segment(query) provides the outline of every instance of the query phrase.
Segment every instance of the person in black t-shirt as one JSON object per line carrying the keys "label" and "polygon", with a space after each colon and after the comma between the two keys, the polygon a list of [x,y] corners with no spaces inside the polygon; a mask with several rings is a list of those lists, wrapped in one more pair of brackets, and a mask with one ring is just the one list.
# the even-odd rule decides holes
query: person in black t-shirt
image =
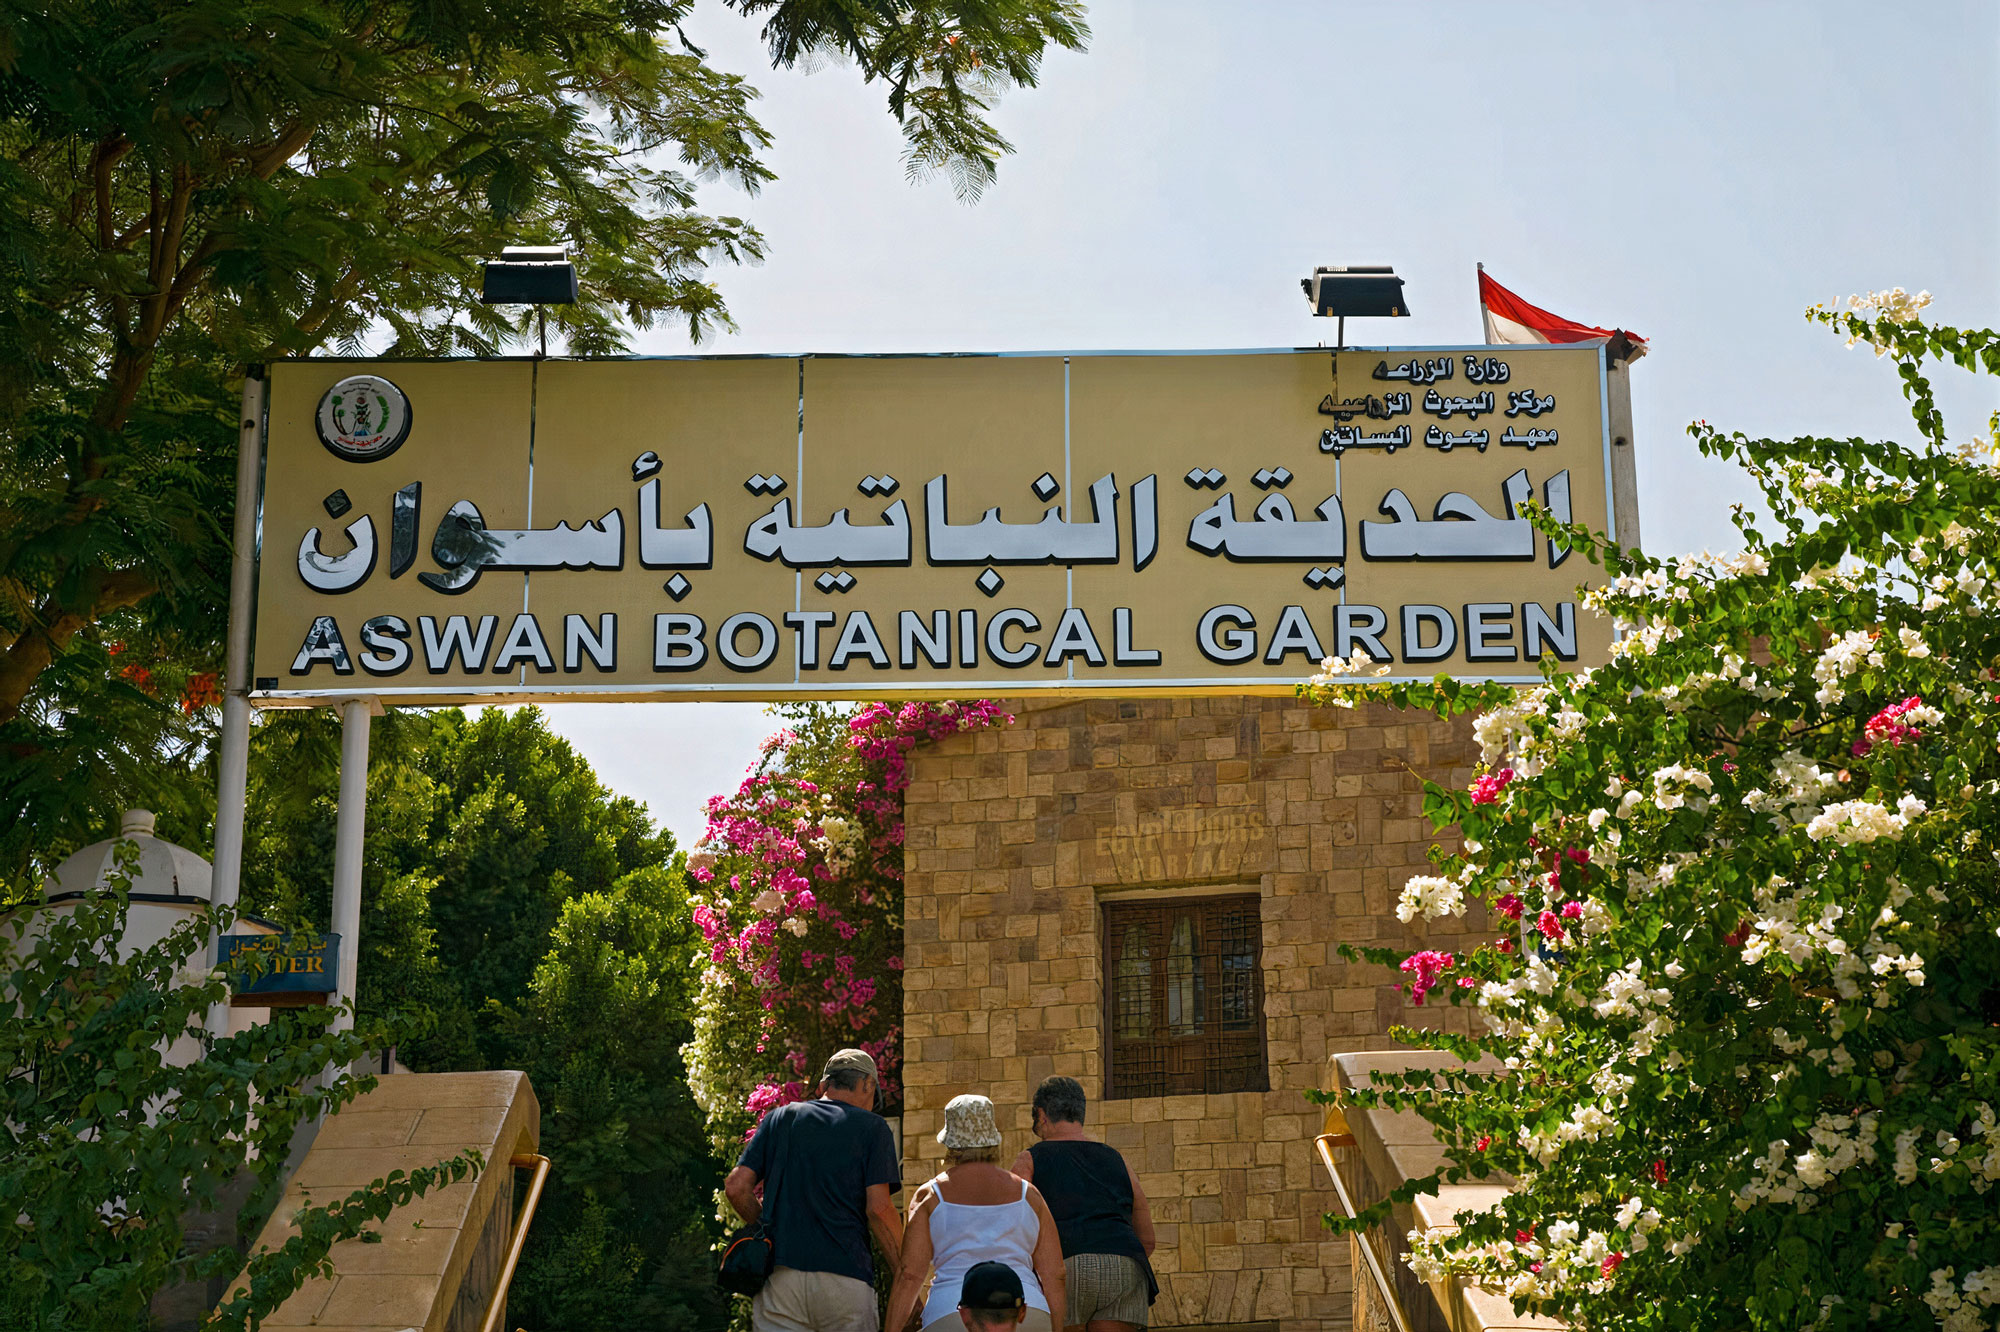
{"label": "person in black t-shirt", "polygon": [[1082,1130],[1087,1098],[1075,1078],[1055,1076],[1045,1079],[1035,1093],[1032,1112],[1033,1129],[1040,1142],[1019,1154],[1012,1171],[1032,1181],[1043,1197],[1057,1225],[1065,1260],[1067,1305],[1065,1327],[1093,1332],[1135,1332],[1148,1326],[1149,1307],[1158,1290],[1149,1260],[1156,1243],[1149,1205],[1134,1171],[1115,1148],[1088,1139]]}
{"label": "person in black t-shirt", "polygon": [[[873,1112],[878,1078],[873,1058],[859,1049],[843,1049],[827,1060],[818,1099],[785,1105],[767,1113],[724,1184],[725,1196],[747,1225],[754,1225],[767,1204],[776,1268],[751,1305],[753,1332],[880,1332],[869,1232],[893,1260],[900,1252],[903,1226],[891,1196],[901,1185],[899,1154],[889,1123]],[[755,1190],[760,1181],[765,1186],[761,1204]]]}

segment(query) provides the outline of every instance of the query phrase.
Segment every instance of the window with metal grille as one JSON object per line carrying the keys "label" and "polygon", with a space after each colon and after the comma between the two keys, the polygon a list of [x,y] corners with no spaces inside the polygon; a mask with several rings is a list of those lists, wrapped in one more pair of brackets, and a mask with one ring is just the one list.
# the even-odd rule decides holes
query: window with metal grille
{"label": "window with metal grille", "polygon": [[1269,1086],[1262,1009],[1260,898],[1252,895],[1108,902],[1102,905],[1108,1098],[1122,1098],[1267,1090]]}

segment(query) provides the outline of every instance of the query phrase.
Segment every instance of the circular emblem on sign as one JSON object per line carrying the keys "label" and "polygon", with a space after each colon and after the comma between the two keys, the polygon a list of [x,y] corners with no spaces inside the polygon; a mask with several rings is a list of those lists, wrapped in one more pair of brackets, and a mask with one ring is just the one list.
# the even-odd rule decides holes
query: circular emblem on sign
{"label": "circular emblem on sign", "polygon": [[362,462],[378,460],[392,454],[408,437],[412,420],[411,406],[402,390],[385,378],[369,374],[345,378],[329,388],[319,404],[316,421],[318,435],[330,452],[348,460]]}

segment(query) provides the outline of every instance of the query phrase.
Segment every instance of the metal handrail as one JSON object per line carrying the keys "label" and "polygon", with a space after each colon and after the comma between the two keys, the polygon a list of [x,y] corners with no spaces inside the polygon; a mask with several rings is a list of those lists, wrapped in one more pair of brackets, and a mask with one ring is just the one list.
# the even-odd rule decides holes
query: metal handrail
{"label": "metal handrail", "polygon": [[547,1156],[531,1153],[513,1155],[508,1164],[517,1170],[532,1167],[534,1171],[492,1299],[481,1326],[481,1332],[494,1332],[500,1321],[510,1284],[525,1244],[529,1227],[532,1222],[544,1184],[553,1164]]}
{"label": "metal handrail", "polygon": [[[1355,1235],[1356,1245],[1362,1253],[1382,1301],[1395,1321],[1398,1332],[1410,1332],[1410,1325],[1392,1285],[1383,1271],[1376,1253],[1365,1232]],[[1353,1220],[1358,1213],[1335,1162],[1332,1147],[1354,1145],[1355,1139],[1352,1134],[1333,1134],[1321,1133],[1315,1140],[1321,1158],[1330,1176],[1338,1198],[1348,1218]]]}

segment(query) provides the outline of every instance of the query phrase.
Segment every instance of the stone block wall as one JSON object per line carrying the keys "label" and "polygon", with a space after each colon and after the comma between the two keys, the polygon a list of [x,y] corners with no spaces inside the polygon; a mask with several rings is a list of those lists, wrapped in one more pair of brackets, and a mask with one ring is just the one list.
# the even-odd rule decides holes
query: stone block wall
{"label": "stone block wall", "polygon": [[[1348,1245],[1327,1235],[1320,1216],[1339,1207],[1312,1145],[1323,1117],[1302,1093],[1323,1086],[1330,1055],[1391,1046],[1390,1026],[1440,1020],[1466,1030],[1471,1010],[1412,1007],[1387,970],[1340,960],[1339,943],[1460,948],[1487,936],[1477,908],[1464,923],[1471,936],[1399,925],[1393,909],[1404,880],[1425,870],[1433,835],[1422,813],[1420,775],[1464,787],[1478,755],[1468,725],[1382,707],[1316,708],[1288,699],[1207,696],[1117,701],[1013,701],[1014,726],[919,747],[906,797],[905,1177],[913,1185],[936,1171],[943,1104],[963,1091],[991,1096],[1008,1135],[1004,1160],[1031,1142],[1028,1101],[1039,1080],[1056,1072],[1079,1078],[1091,1100],[1088,1128],[1125,1153],[1150,1197],[1159,1238],[1154,1326],[1276,1323],[1281,1332],[1333,1332],[1352,1323]],[[1111,897],[1199,892],[1260,894],[1269,1092],[1103,1100],[1104,1014],[1099,903]]]}

